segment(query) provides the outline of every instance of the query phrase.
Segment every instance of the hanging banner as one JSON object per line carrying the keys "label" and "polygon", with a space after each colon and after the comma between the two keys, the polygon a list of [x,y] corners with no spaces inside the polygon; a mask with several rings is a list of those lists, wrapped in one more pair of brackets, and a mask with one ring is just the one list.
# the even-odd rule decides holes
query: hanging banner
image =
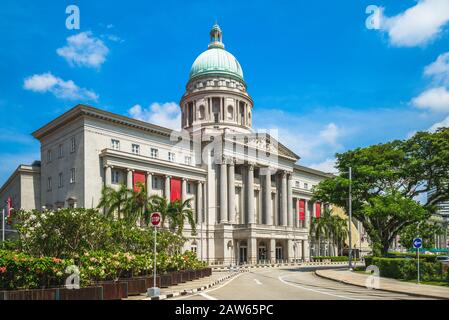
{"label": "hanging banner", "polygon": [[171,192],[170,193],[170,201],[173,202],[179,200],[181,200],[182,197],[181,192],[181,181],[180,179],[172,178],[170,181]]}
{"label": "hanging banner", "polygon": [[145,185],[146,177],[145,173],[139,172],[134,172],[133,175],[133,188],[135,192],[141,191],[138,185],[138,183],[143,183],[141,184]]}
{"label": "hanging banner", "polygon": [[298,210],[299,220],[301,221],[305,221],[305,200],[299,200],[298,203]]}

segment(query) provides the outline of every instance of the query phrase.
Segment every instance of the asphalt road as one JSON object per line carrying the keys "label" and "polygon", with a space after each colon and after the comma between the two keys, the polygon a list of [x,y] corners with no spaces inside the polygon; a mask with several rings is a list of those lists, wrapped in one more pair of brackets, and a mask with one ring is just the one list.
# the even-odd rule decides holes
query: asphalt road
{"label": "asphalt road", "polygon": [[406,300],[423,299],[418,297],[404,294],[386,292],[349,285],[321,278],[315,275],[312,269],[256,269],[253,271],[240,274],[224,284],[196,294],[172,299],[173,300]]}

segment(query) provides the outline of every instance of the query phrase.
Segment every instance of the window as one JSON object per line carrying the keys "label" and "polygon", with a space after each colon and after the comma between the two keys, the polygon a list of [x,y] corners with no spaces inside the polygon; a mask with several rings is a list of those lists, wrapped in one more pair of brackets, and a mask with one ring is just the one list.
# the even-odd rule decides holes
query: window
{"label": "window", "polygon": [[72,137],[71,140],[71,151],[72,153],[75,152],[76,146],[76,142],[75,137]]}
{"label": "window", "polygon": [[187,192],[188,194],[192,194],[193,193],[192,191],[193,187],[192,189],[192,184],[191,183],[187,183]]}
{"label": "window", "polygon": [[120,141],[118,140],[112,139],[111,141],[111,145],[112,149],[116,150],[120,150]]}
{"label": "window", "polygon": [[112,170],[112,173],[111,180],[113,184],[118,184],[119,182],[120,174],[118,170]]}
{"label": "window", "polygon": [[58,148],[58,152],[59,158],[62,158],[63,156],[63,146],[61,143]]}
{"label": "window", "polygon": [[308,183],[304,183],[304,189],[308,189],[309,188]]}
{"label": "window", "polygon": [[132,153],[136,154],[140,154],[140,146],[136,144],[132,144]]}
{"label": "window", "polygon": [[47,162],[51,162],[52,160],[52,152],[53,151],[49,150],[47,152]]}
{"label": "window", "polygon": [[175,154],[171,152],[169,152],[168,155],[168,160],[171,162],[175,162]]}
{"label": "window", "polygon": [[153,175],[152,184],[152,189],[158,189],[158,177],[154,177]]}
{"label": "window", "polygon": [[192,163],[192,158],[189,156],[185,156],[185,164],[190,166]]}
{"label": "window", "polygon": [[48,177],[47,182],[47,191],[51,191],[52,189],[52,178],[50,177]]}
{"label": "window", "polygon": [[154,148],[151,148],[151,153],[150,153],[152,158],[158,158],[159,156],[158,149]]}
{"label": "window", "polygon": [[295,187],[298,188],[300,187],[300,182],[298,181],[295,182]]}
{"label": "window", "polygon": [[59,173],[59,180],[58,187],[61,188],[63,187],[63,173]]}
{"label": "window", "polygon": [[72,168],[71,171],[70,183],[72,184],[76,182],[76,172],[75,168]]}

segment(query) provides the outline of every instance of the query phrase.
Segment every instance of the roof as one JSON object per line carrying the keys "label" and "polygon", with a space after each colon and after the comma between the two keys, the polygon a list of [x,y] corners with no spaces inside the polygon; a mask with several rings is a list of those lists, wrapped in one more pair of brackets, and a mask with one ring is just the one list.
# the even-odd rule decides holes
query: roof
{"label": "roof", "polygon": [[326,173],[322,171],[307,167],[301,165],[295,164],[294,166],[294,170],[302,171],[305,172],[321,176],[326,178],[330,178],[335,176],[334,174],[330,173]]}
{"label": "roof", "polygon": [[174,130],[131,118],[110,112],[102,110],[83,104],[79,104],[55,119],[45,125],[32,133],[33,137],[39,140],[48,134],[74,120],[83,116],[87,116],[110,121],[123,125],[139,129],[164,136],[170,137]]}
{"label": "roof", "polygon": [[26,165],[22,164],[17,167],[17,168],[0,188],[0,194],[4,191],[13,180],[21,173],[40,173],[40,162],[38,161],[34,161],[32,165]]}

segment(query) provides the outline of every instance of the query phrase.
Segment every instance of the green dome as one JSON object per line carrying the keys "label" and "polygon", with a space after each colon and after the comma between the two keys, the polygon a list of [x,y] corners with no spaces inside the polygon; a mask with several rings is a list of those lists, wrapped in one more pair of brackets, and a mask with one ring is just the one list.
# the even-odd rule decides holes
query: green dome
{"label": "green dome", "polygon": [[222,31],[217,22],[212,28],[210,32],[210,41],[208,50],[200,54],[193,64],[190,73],[190,79],[192,79],[204,75],[219,75],[230,76],[242,81],[243,81],[243,72],[239,63],[235,57],[224,49],[224,45],[222,41]]}
{"label": "green dome", "polygon": [[243,71],[238,61],[233,55],[222,48],[218,47],[212,47],[201,54],[200,54],[193,64],[190,73],[190,80],[199,76],[213,74],[237,77],[238,79],[243,81]]}

